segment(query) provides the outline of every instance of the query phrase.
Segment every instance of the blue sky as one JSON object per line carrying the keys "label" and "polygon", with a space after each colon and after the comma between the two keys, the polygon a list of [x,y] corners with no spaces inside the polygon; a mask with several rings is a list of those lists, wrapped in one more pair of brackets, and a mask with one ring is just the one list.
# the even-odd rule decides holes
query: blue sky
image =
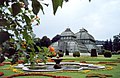
{"label": "blue sky", "polygon": [[96,40],[104,40],[108,39],[113,38],[114,35],[118,35],[120,32],[120,0],[92,0],[89,4],[89,1],[87,0],[69,0],[69,2],[65,3],[65,1],[61,10],[60,6],[57,11],[56,15],[53,15],[52,5],[51,0],[45,0],[47,4],[48,3],[49,3],[49,7],[44,6],[44,8],[45,14],[43,15],[41,11],[38,16],[39,16],[41,20],[41,24],[38,26],[34,26],[33,28],[36,35],[36,36],[41,38],[42,37],[45,35],[49,37],[50,38],[54,37],[57,34],[61,34],[65,29],[69,27],[74,33],[78,32],[81,28],[85,28],[91,35],[93,35]]}

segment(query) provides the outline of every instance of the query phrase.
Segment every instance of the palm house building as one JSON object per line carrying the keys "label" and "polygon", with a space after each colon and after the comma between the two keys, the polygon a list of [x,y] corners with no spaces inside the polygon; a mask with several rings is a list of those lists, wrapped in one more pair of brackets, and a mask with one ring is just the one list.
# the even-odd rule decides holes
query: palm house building
{"label": "palm house building", "polygon": [[67,29],[60,34],[61,35],[61,39],[57,42],[53,43],[52,45],[55,49],[57,51],[61,51],[65,53],[65,55],[69,55],[69,53],[72,53],[78,51],[76,52],[85,53],[90,53],[91,51],[91,49],[96,49],[97,50],[98,49],[96,45],[95,44],[95,40],[93,36],[89,34],[87,30],[83,28],[82,29],[81,28],[79,32],[75,33],[72,32],[70,28],[65,28]]}

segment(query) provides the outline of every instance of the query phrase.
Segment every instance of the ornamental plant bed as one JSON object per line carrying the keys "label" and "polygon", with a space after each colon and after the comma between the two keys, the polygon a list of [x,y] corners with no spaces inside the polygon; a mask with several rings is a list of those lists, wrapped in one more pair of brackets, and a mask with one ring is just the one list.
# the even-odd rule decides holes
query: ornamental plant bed
{"label": "ornamental plant bed", "polygon": [[[106,77],[109,78],[119,78],[119,74],[120,70],[119,71],[120,65],[120,63],[117,62],[118,59],[116,59],[120,57],[120,55],[113,55],[113,57],[109,59],[108,58],[104,58],[102,55],[94,58],[97,58],[95,59],[92,57],[85,57],[83,58],[82,56],[78,58],[79,57],[74,58],[66,56],[67,57],[62,57],[66,60],[63,61],[72,61],[81,62],[79,61],[83,62],[82,61],[87,63],[96,64],[101,63],[101,65],[104,65],[108,68],[101,70],[91,70],[91,71],[87,73],[83,73],[76,71],[65,71],[51,72],[47,73],[49,72],[42,72],[40,73],[46,74],[50,74],[58,76],[70,76],[72,78],[87,78],[85,77],[89,74],[96,73],[98,72],[98,74],[103,74],[112,75],[112,77]],[[12,70],[6,70],[0,69],[0,71],[4,72],[4,75],[1,77],[7,77],[14,74],[18,74],[10,71]],[[40,77],[36,76],[30,75],[32,76],[20,76],[20,78],[28,78],[26,77],[34,78],[38,78]],[[107,65],[105,64],[110,64],[108,63],[112,64],[110,63],[117,64],[117,66],[113,66],[113,68],[111,71],[111,65]],[[1,66],[1,68],[8,68],[10,65],[5,64],[4,66]],[[41,76],[40,78],[42,77],[42,78],[46,78],[49,76]],[[89,77],[92,78],[101,78],[99,77]],[[54,77],[49,77],[52,78]],[[16,76],[15,78],[17,78]]]}
{"label": "ornamental plant bed", "polygon": [[111,63],[107,64],[105,65],[117,66],[117,64]]}
{"label": "ornamental plant bed", "polygon": [[103,78],[112,77],[112,75],[105,74],[101,74],[93,73],[92,74],[88,74],[86,77],[88,78],[95,77]]}
{"label": "ornamental plant bed", "polygon": [[70,78],[72,77],[64,76],[58,76],[49,74],[45,74],[36,72],[32,73],[27,73],[15,74],[10,76],[2,77],[5,78],[11,78],[23,76],[43,76],[55,78]]}
{"label": "ornamental plant bed", "polygon": [[99,62],[97,63],[100,64],[111,64],[112,63],[112,64],[117,62]]}
{"label": "ornamental plant bed", "polygon": [[113,66],[117,66],[116,62],[99,62],[95,64],[104,64]]}

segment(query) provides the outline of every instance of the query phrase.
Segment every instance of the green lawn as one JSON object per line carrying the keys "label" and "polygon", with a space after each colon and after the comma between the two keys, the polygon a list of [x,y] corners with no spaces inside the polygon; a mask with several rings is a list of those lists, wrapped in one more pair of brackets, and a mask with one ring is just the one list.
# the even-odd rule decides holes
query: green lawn
{"label": "green lawn", "polygon": [[[105,74],[112,75],[112,77],[107,77],[110,78],[119,78],[120,76],[120,59],[117,58],[120,58],[120,55],[114,55],[110,58],[105,58],[101,55],[102,56],[94,57],[86,56],[74,57],[70,57],[66,56],[62,58],[66,59],[62,61],[70,61],[83,62],[84,61],[88,63],[94,63],[95,64],[99,62],[114,62],[116,63],[105,65],[107,64],[100,64],[98,65],[103,65],[107,67],[110,66],[114,68],[111,70],[99,69],[101,70],[91,70],[87,73],[83,73],[83,71],[86,71],[84,70],[79,71],[75,71],[73,72],[74,71],[69,72],[71,71],[67,71],[63,72],[64,71],[58,72],[40,72],[46,74],[51,74],[61,76],[69,76],[73,78],[86,78],[86,75],[89,74],[93,73],[100,74]],[[9,67],[9,65],[4,65],[6,66],[1,66],[0,68],[0,72],[1,71],[5,73],[4,76],[8,76],[14,74],[16,74],[10,70],[1,70],[3,68]],[[19,78],[49,78],[51,77],[47,77],[45,76],[46,77],[42,76],[41,77],[39,76],[29,76],[27,77],[16,77]]]}

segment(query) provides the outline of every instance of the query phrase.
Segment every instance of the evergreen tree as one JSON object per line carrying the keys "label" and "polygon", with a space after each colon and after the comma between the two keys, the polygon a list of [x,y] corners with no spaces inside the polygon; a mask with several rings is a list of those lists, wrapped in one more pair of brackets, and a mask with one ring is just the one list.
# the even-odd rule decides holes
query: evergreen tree
{"label": "evergreen tree", "polygon": [[113,45],[113,50],[116,51],[120,50],[120,39],[119,35],[115,35],[117,36],[114,36]]}
{"label": "evergreen tree", "polygon": [[105,50],[109,50],[108,44],[108,40],[107,39],[103,45],[103,47]]}
{"label": "evergreen tree", "polygon": [[110,41],[108,43],[108,47],[109,51],[111,51],[112,53],[113,49],[112,48],[113,46],[111,38]]}

